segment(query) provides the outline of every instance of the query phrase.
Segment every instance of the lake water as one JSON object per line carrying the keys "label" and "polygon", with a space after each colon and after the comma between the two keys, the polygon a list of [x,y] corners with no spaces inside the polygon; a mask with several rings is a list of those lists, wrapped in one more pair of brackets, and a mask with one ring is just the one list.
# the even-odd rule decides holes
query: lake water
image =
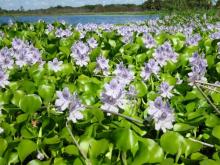
{"label": "lake water", "polygon": [[91,23],[102,24],[100,23],[117,24],[122,24],[132,22],[149,20],[150,19],[155,19],[159,17],[160,16],[154,15],[64,15],[60,16],[18,16],[14,17],[8,16],[0,16],[0,24],[7,23],[10,21],[8,20],[23,22],[36,22],[41,19],[49,23],[51,23],[55,21],[59,21],[63,20],[68,23],[76,25],[76,24],[80,23],[82,24]]}

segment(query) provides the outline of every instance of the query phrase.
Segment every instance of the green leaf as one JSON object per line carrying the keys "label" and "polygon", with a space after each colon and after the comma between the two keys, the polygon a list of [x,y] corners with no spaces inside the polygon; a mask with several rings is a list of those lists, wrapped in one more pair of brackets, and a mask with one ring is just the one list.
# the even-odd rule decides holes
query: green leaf
{"label": "green leaf", "polygon": [[216,65],[216,70],[219,74],[220,72],[220,63],[219,61]]}
{"label": "green leaf", "polygon": [[132,130],[125,128],[118,128],[111,134],[113,134],[113,138],[117,148],[123,151],[132,150],[132,149],[136,149],[136,148],[138,145],[138,141],[136,135]]}
{"label": "green leaf", "polygon": [[14,93],[14,95],[12,101],[13,104],[19,107],[19,103],[21,98],[26,95],[25,94],[24,92],[20,90],[16,90]]}
{"label": "green leaf", "polygon": [[41,106],[42,102],[40,97],[39,96],[34,94],[29,94],[31,95],[27,95],[22,98],[21,99],[19,103],[19,108],[20,106],[21,110],[27,113],[33,113],[38,110]]}
{"label": "green leaf", "polygon": [[18,116],[17,115],[16,122],[17,124],[18,122],[18,124],[23,122],[27,120],[28,118],[28,114],[22,114]]}
{"label": "green leaf", "polygon": [[148,90],[147,86],[144,82],[140,81],[137,81],[137,83],[136,81],[134,85],[137,91],[138,95],[138,97],[142,97],[147,94]]}
{"label": "green leaf", "polygon": [[168,153],[172,154],[176,154],[181,147],[183,147],[183,145],[185,142],[184,137],[178,133],[170,131],[171,132],[168,132],[162,135],[160,139],[160,143],[163,149]]}
{"label": "green leaf", "polygon": [[220,118],[213,114],[210,114],[207,118],[205,122],[206,126],[211,127],[215,127],[215,126],[220,124]]}
{"label": "green leaf", "polygon": [[49,161],[44,161],[36,160],[36,159],[31,161],[26,165],[50,165],[51,164],[49,159]]}
{"label": "green leaf", "polygon": [[220,104],[220,94],[215,92],[211,93],[211,96],[215,104],[218,105]]}
{"label": "green leaf", "polygon": [[219,165],[220,163],[220,161],[216,161],[209,159],[207,159],[202,161],[201,160],[200,165]]}
{"label": "green leaf", "polygon": [[182,123],[176,123],[174,126],[173,130],[178,132],[182,131],[186,131],[194,128],[195,127],[188,124]]}
{"label": "green leaf", "polygon": [[50,138],[46,138],[43,140],[44,144],[56,144],[60,142],[60,138],[56,135],[56,136]]}
{"label": "green leaf", "polygon": [[67,165],[66,161],[62,158],[55,158],[54,161],[54,165]]}
{"label": "green leaf", "polygon": [[185,153],[186,157],[191,154],[196,152],[200,151],[200,150],[203,146],[201,143],[195,142],[188,139],[186,139],[186,144],[185,142],[186,148]]}
{"label": "green leaf", "polygon": [[212,131],[212,135],[220,140],[220,125],[216,126],[215,126]]}
{"label": "green leaf", "polygon": [[109,143],[106,139],[102,139],[100,140],[93,140],[90,144],[89,154],[90,156],[95,158],[99,156],[101,154],[102,154],[106,153],[108,149]]}
{"label": "green leaf", "polygon": [[51,101],[52,97],[53,98],[55,91],[55,89],[53,85],[41,85],[40,87],[39,85],[38,91],[39,95],[46,101]]}
{"label": "green leaf", "polygon": [[37,146],[33,141],[29,140],[21,140],[21,142],[19,143],[17,151],[18,151],[18,155],[22,163],[25,159],[26,159],[26,157],[30,155],[32,152],[36,151],[37,147]]}
{"label": "green leaf", "polygon": [[0,141],[0,157],[2,157],[4,153],[7,148],[8,144],[6,140],[1,138]]}
{"label": "green leaf", "polygon": [[74,145],[68,145],[68,146],[64,148],[64,152],[70,155],[73,155],[78,156],[79,155],[79,151],[77,147]]}
{"label": "green leaf", "polygon": [[136,154],[133,162],[131,163],[134,165],[141,164],[139,165],[146,163],[156,163],[161,162],[164,158],[164,154],[162,148],[156,143],[153,140],[149,139],[144,139],[140,142],[139,143],[139,148]]}

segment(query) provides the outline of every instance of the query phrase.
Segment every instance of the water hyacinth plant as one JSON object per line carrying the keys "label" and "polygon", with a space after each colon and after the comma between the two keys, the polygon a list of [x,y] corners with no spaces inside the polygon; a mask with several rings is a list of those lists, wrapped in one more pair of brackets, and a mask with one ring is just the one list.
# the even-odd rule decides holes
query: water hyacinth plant
{"label": "water hyacinth plant", "polygon": [[73,26],[65,22],[56,22],[48,24],[41,20],[33,24],[12,22],[8,24],[0,25],[0,165],[15,164],[37,164],[41,165],[60,164],[87,164],[91,165],[106,164],[125,164],[132,165],[153,164],[186,165],[190,164],[213,165],[220,164],[219,154],[220,150],[220,112],[219,108],[220,102],[220,61],[219,57],[220,45],[220,23],[217,18],[199,15],[191,17],[169,16],[164,18],[121,25],[103,24],[80,24]]}

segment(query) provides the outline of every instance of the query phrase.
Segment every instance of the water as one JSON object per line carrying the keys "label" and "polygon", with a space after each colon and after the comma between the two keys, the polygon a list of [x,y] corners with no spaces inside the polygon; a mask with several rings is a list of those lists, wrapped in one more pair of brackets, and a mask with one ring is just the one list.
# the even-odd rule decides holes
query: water
{"label": "water", "polygon": [[76,25],[76,24],[80,23],[82,24],[91,23],[102,24],[100,23],[117,24],[123,24],[131,22],[142,21],[148,20],[151,19],[155,19],[159,17],[160,16],[154,15],[64,15],[60,16],[18,16],[14,17],[10,16],[0,16],[0,24],[7,23],[10,21],[8,20],[23,22],[27,22],[31,23],[32,22],[36,22],[41,19],[49,23],[51,23],[55,21],[61,21],[63,20],[68,23]]}

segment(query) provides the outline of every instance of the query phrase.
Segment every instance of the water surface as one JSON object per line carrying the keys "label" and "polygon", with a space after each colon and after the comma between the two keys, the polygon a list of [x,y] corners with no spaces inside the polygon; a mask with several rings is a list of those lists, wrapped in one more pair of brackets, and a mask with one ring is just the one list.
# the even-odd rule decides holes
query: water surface
{"label": "water surface", "polygon": [[60,16],[13,16],[0,16],[0,24],[7,23],[10,21],[8,20],[23,22],[30,22],[28,23],[36,22],[41,19],[42,20],[46,21],[47,23],[51,23],[55,21],[60,21],[64,20],[66,22],[70,24],[74,24],[75,25],[79,23],[83,24],[90,23],[103,24],[101,23],[116,24],[123,24],[131,22],[144,21],[146,20],[158,18],[160,16],[154,15],[64,15]]}

